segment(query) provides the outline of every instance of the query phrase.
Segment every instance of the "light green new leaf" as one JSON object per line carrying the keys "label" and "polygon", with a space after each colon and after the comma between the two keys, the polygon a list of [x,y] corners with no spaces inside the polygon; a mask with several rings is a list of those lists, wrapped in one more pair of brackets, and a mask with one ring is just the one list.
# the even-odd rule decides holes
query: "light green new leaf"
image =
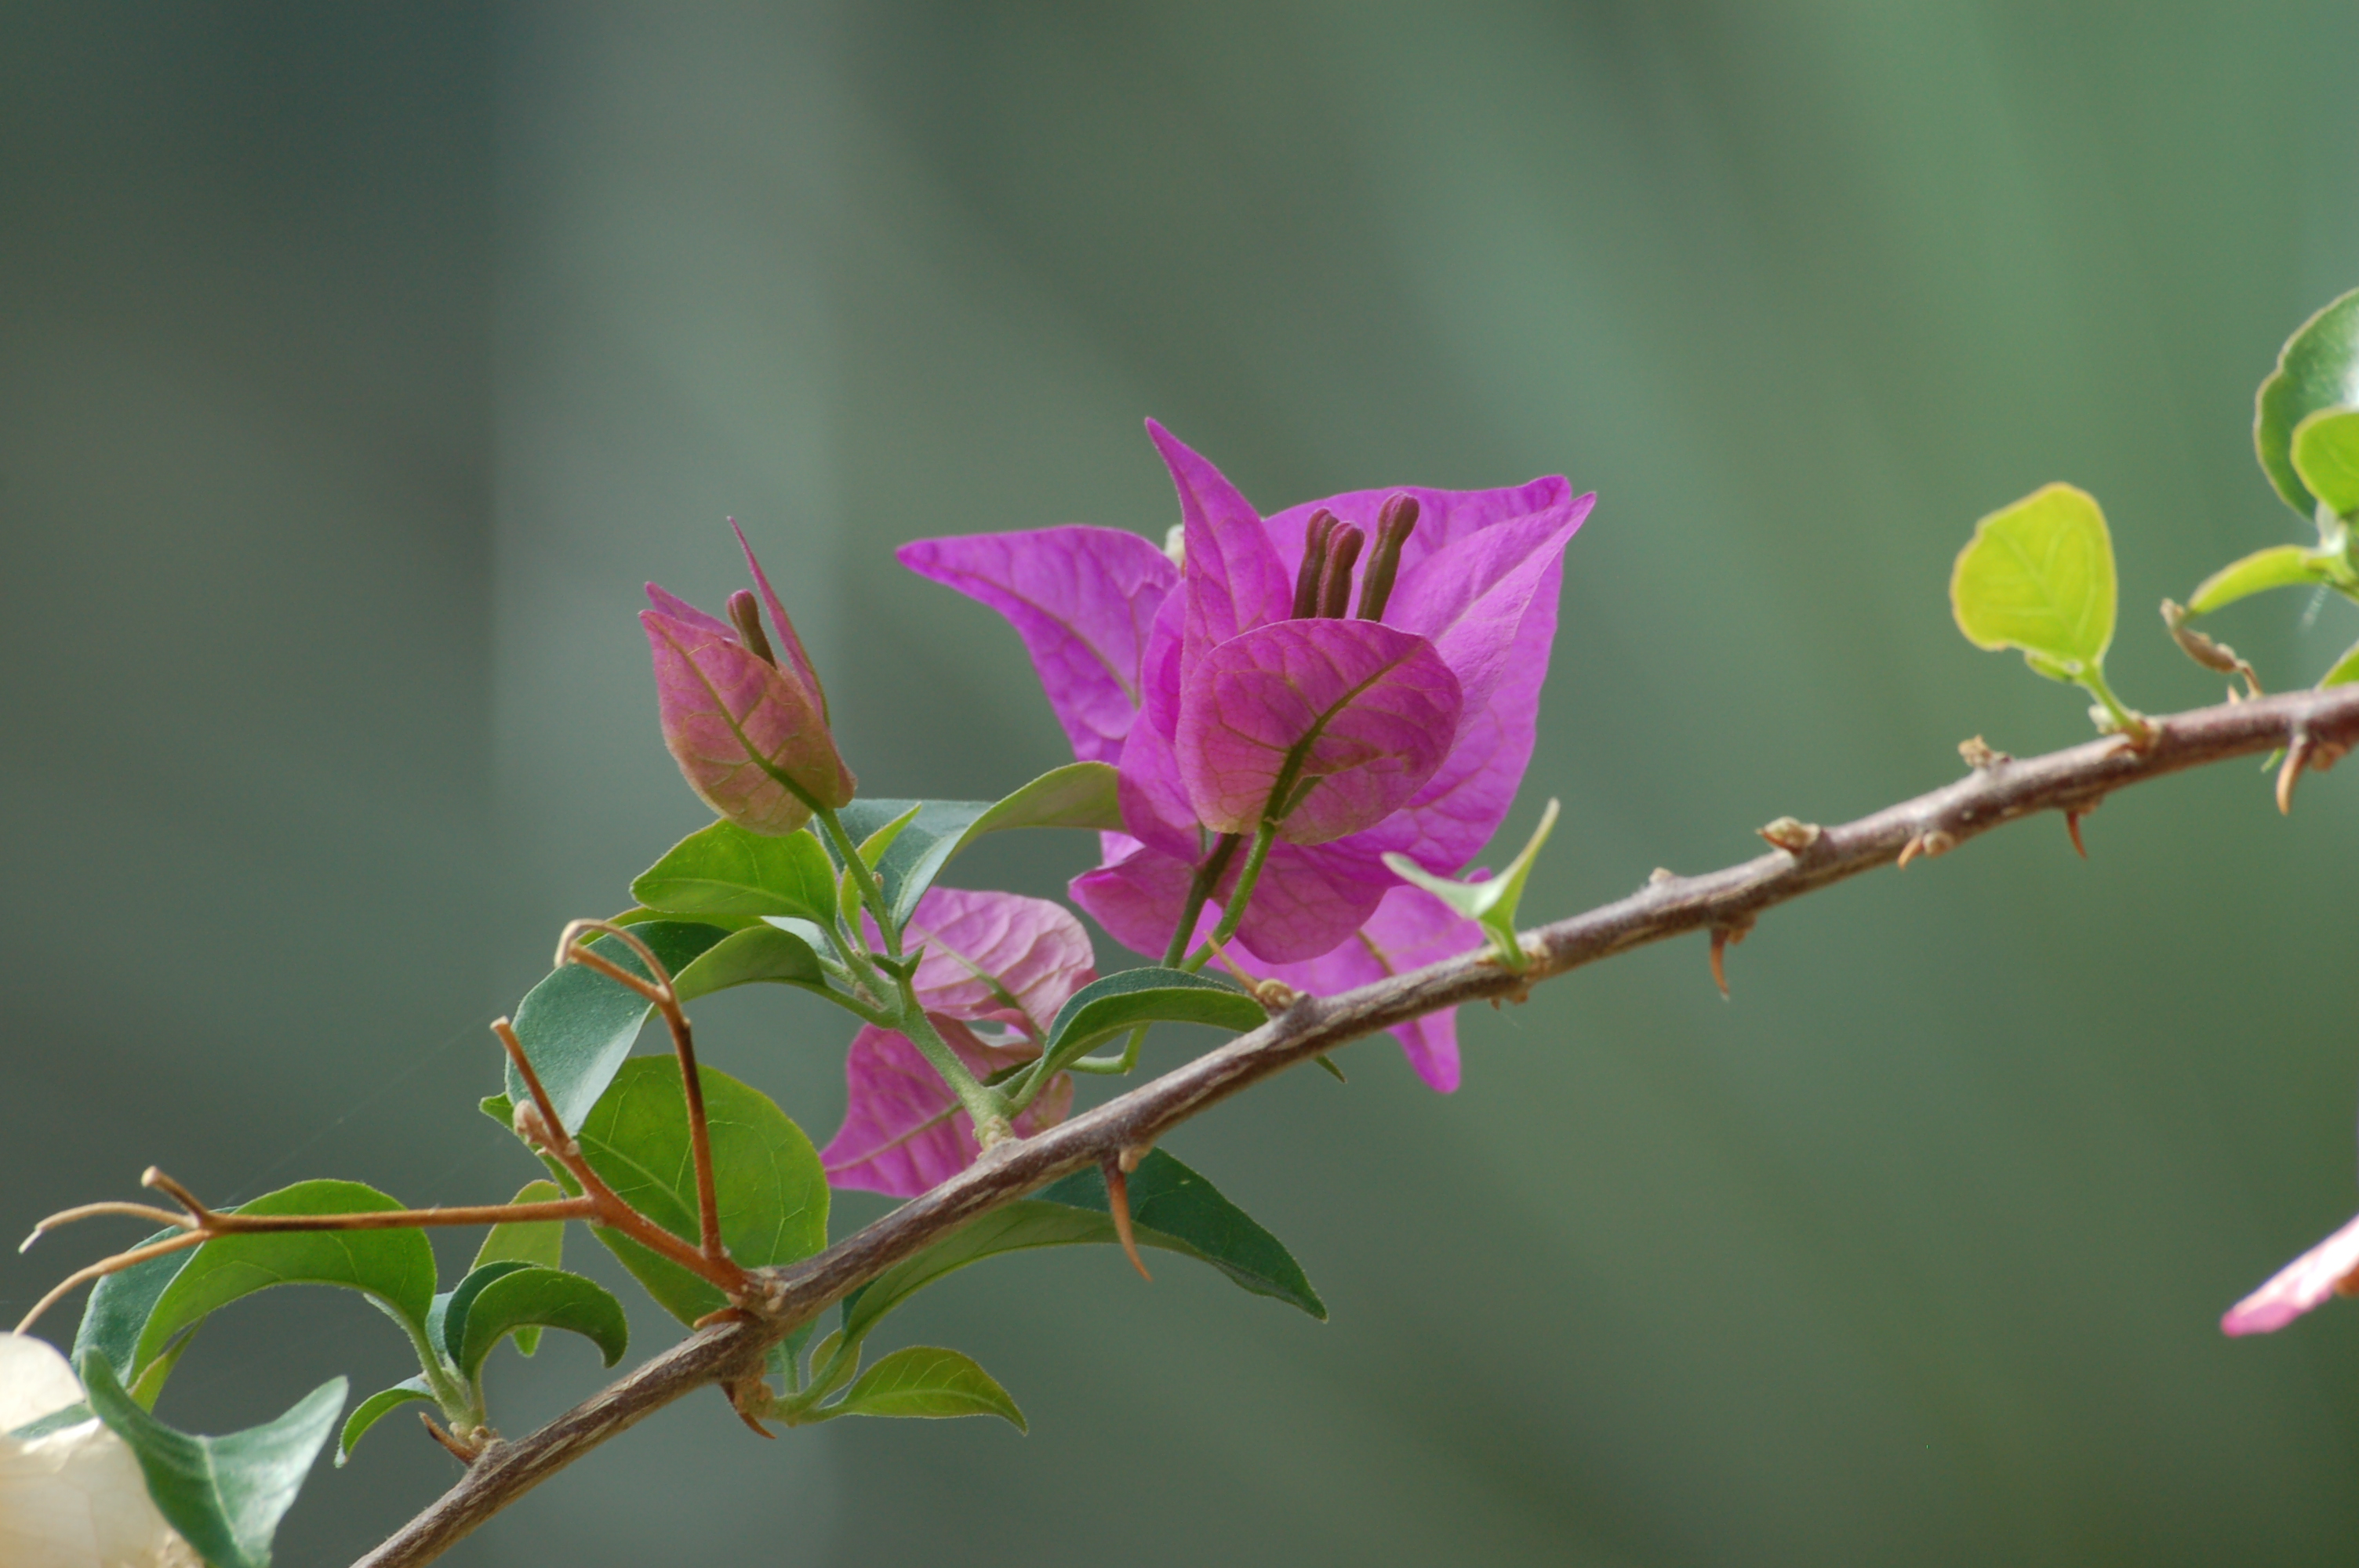
{"label": "light green new leaf", "polygon": [[2326,673],[2318,684],[2321,688],[2359,681],[2359,644],[2354,644]]}
{"label": "light green new leaf", "polygon": [[1143,966],[1098,979],[1073,994],[1058,1011],[1048,1031],[1043,1074],[1056,1073],[1098,1043],[1143,1023],[1160,1022],[1195,1022],[1240,1033],[1261,1027],[1269,1016],[1259,1002],[1229,984],[1200,974],[1158,966]]}
{"label": "light green new leaf", "polygon": [[218,1438],[188,1434],[163,1424],[125,1392],[103,1355],[86,1355],[80,1368],[92,1411],[130,1446],[143,1471],[150,1495],[166,1520],[214,1568],[268,1568],[276,1528],[298,1495],[344,1402],[348,1385],[342,1377],[330,1380],[272,1422]]}
{"label": "light green new leaf", "polygon": [[1006,1391],[971,1358],[956,1351],[934,1346],[910,1346],[887,1354],[861,1375],[839,1403],[818,1413],[830,1417],[844,1415],[937,1418],[995,1414],[1028,1433],[1025,1417]]}
{"label": "light green new leaf", "polygon": [[2034,668],[2059,679],[2078,679],[2099,671],[2115,624],[2116,579],[2108,531],[2101,509],[2084,491],[2057,482],[1983,518],[1955,564],[1951,589],[1955,621],[1968,640],[1985,649],[2017,648],[2027,654]]}
{"label": "light green new leaf", "polygon": [[2320,409],[2303,417],[2292,433],[2289,449],[2291,464],[2306,487],[2336,516],[2347,518],[2359,512],[2359,408]]}
{"label": "light green new leaf", "polygon": [[2204,615],[2254,594],[2282,587],[2315,585],[2328,580],[2331,570],[2316,550],[2302,546],[2288,545],[2261,549],[2224,567],[2200,584],[2189,600],[2189,615]]}
{"label": "light green new leaf", "polygon": [[[565,1125],[571,1128],[591,1109],[629,1053],[652,1009],[639,995],[622,985],[581,965],[566,964],[536,985],[518,1006],[514,1022],[517,1035]],[[631,928],[675,978],[729,935],[711,925],[659,920]],[[646,976],[645,968],[625,944],[610,935],[592,942],[590,949],[627,970]],[[527,1098],[527,1090],[512,1064],[507,1070],[506,1092],[513,1101]]]}
{"label": "light green new leaf", "polygon": [[905,925],[917,903],[951,860],[984,834],[1016,827],[1064,827],[1121,831],[1123,825],[1116,793],[1117,772],[1106,763],[1084,761],[1049,771],[997,802],[860,799],[842,808],[842,822],[855,839],[867,836],[914,806],[920,807],[915,819],[899,834],[877,868],[895,925]]}
{"label": "light green new leaf", "polygon": [[363,1435],[387,1414],[409,1402],[437,1403],[436,1397],[422,1377],[410,1379],[375,1394],[356,1407],[343,1425],[333,1464],[340,1469],[348,1463],[351,1453]]}
{"label": "light green new leaf", "polygon": [[[354,1289],[366,1294],[403,1325],[418,1346],[428,1344],[426,1321],[433,1303],[436,1271],[431,1245],[417,1228],[237,1234],[221,1237],[190,1250],[188,1262],[158,1295],[136,1342],[131,1363],[143,1374],[167,1351],[174,1339],[223,1305],[259,1290],[288,1284],[323,1284]],[[234,1212],[248,1216],[379,1212],[405,1207],[397,1200],[359,1183],[318,1180],[300,1183],[247,1203]]]}
{"label": "light green new leaf", "polygon": [[[738,1264],[750,1268],[797,1261],[825,1246],[829,1190],[817,1152],[801,1130],[766,1095],[709,1066],[700,1073],[708,1117],[724,1243]],[[676,1060],[650,1056],[626,1061],[576,1133],[583,1152],[598,1173],[639,1213],[692,1244],[699,1235],[697,1202],[683,1095]],[[608,1228],[593,1227],[593,1234],[617,1256],[666,1310],[689,1324],[727,1304],[716,1287]]]}
{"label": "light green new leaf", "polygon": [[2260,464],[2281,497],[2306,521],[2314,520],[2317,499],[2297,470],[2292,455],[2293,433],[2305,419],[2319,410],[2359,406],[2359,289],[2330,302],[2301,326],[2285,343],[2273,373],[2261,384],[2256,398],[2255,446]]}
{"label": "light green new leaf", "polygon": [[614,1365],[628,1348],[628,1325],[623,1306],[610,1292],[586,1277],[549,1268],[519,1265],[485,1281],[463,1306],[455,1300],[445,1326],[454,1363],[472,1384],[479,1379],[484,1360],[503,1337],[530,1328],[557,1328],[582,1336],[597,1346],[607,1367]]}
{"label": "light green new leaf", "polygon": [[[1126,1188],[1138,1245],[1181,1254],[1210,1263],[1244,1289],[1287,1303],[1324,1322],[1328,1312],[1295,1259],[1277,1238],[1219,1193],[1212,1184],[1165,1151],[1151,1152],[1129,1176]],[[1024,1200],[994,1210],[891,1269],[844,1300],[842,1310],[844,1341],[855,1345],[904,1300],[938,1279],[986,1257],[1038,1247],[1082,1244],[1118,1244],[1102,1173],[1092,1168],[1068,1176]]]}
{"label": "light green new leaf", "polygon": [[1437,897],[1458,914],[1481,925],[1491,940],[1493,956],[1504,966],[1518,972],[1527,964],[1516,931],[1517,908],[1528,874],[1558,818],[1560,802],[1550,798],[1528,842],[1502,873],[1484,881],[1462,881],[1433,875],[1405,856],[1388,851],[1382,860],[1398,876]]}
{"label": "light green new leaf", "polygon": [[760,836],[723,819],[684,838],[631,884],[632,896],[647,908],[688,917],[790,915],[826,923],[832,918],[836,881],[834,867],[816,838],[807,829],[781,836]]}

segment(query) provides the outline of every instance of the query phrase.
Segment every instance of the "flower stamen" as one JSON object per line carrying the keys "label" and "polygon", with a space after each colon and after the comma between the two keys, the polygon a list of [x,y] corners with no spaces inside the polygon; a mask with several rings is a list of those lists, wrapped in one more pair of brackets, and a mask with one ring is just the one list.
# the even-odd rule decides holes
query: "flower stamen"
{"label": "flower stamen", "polygon": [[746,649],[775,668],[777,661],[762,626],[756,600],[751,590],[740,589],[731,594],[727,602],[728,614]]}
{"label": "flower stamen", "polygon": [[1367,537],[1363,530],[1344,524],[1330,534],[1320,589],[1319,618],[1344,619],[1349,604],[1352,583],[1352,572]]}
{"label": "flower stamen", "polygon": [[1290,619],[1315,618],[1319,612],[1321,585],[1331,536],[1340,524],[1332,513],[1321,508],[1312,515],[1307,526],[1303,558],[1298,571]]}
{"label": "flower stamen", "polygon": [[1363,585],[1356,618],[1380,622],[1396,581],[1402,548],[1419,517],[1419,504],[1414,497],[1399,493],[1387,500],[1379,512],[1375,544]]}

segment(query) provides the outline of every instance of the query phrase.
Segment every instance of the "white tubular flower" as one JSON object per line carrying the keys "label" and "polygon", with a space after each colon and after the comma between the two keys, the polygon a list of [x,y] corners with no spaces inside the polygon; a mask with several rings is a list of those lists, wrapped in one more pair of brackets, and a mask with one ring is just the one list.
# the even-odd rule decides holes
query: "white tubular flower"
{"label": "white tubular flower", "polygon": [[31,1439],[10,1436],[10,1433],[83,1400],[82,1385],[62,1355],[42,1339],[18,1334],[0,1334],[0,1563],[10,1568],[202,1568],[197,1554],[162,1519],[147,1491],[140,1465],[126,1443],[93,1417]]}

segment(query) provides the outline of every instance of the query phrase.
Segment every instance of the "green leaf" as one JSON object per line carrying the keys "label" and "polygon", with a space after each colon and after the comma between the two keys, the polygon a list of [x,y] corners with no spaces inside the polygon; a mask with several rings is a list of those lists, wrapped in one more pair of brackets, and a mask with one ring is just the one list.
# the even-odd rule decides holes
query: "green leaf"
{"label": "green leaf", "polygon": [[[563,1220],[509,1222],[493,1227],[487,1233],[472,1263],[471,1270],[494,1261],[515,1260],[549,1268],[561,1267],[564,1229]],[[519,1204],[554,1201],[566,1195],[553,1181],[534,1181],[521,1189],[510,1202]],[[519,1328],[515,1338],[520,1353],[529,1357],[538,1350],[538,1330],[532,1327]]]}
{"label": "green leaf", "polygon": [[[627,1056],[652,1007],[630,989],[579,965],[567,963],[535,986],[518,1006],[514,1022],[518,1037],[566,1127],[574,1127],[602,1095],[617,1067]],[[709,925],[666,921],[636,925],[632,930],[675,978],[729,934]],[[628,970],[645,976],[645,968],[625,944],[609,935],[591,944],[591,950]],[[527,1092],[511,1063],[507,1069],[506,1092],[512,1100],[522,1100]]]}
{"label": "green leaf", "polygon": [[971,1358],[956,1351],[934,1346],[911,1346],[891,1352],[873,1365],[853,1385],[840,1402],[820,1413],[829,1417],[843,1415],[938,1418],[995,1414],[1023,1432],[1029,1432],[1021,1411],[1005,1390]]}
{"label": "green leaf", "polygon": [[[142,1406],[151,1409],[164,1382],[189,1342],[187,1334],[144,1368],[138,1365],[140,1337],[152,1316],[158,1300],[188,1264],[194,1249],[166,1254],[100,1279],[89,1298],[69,1357],[76,1364],[92,1349],[105,1356],[113,1370]],[[171,1228],[145,1238],[142,1245],[183,1234]]]}
{"label": "green leaf", "polygon": [[733,933],[705,951],[675,976],[675,988],[683,1002],[739,985],[760,982],[792,985],[827,995],[825,975],[811,946],[800,936],[765,923]]}
{"label": "green leaf", "polygon": [[2256,398],[2255,446],[2260,464],[2280,496],[2305,520],[2314,520],[2318,497],[2306,486],[2292,459],[2293,434],[2305,418],[2320,410],[2359,405],[2359,289],[2330,302],[2300,327],[2284,344],[2275,372],[2261,384]]}
{"label": "green leaf", "polygon": [[2359,409],[2320,409],[2303,417],[2292,432],[2289,451],[2291,463],[2308,491],[2317,497],[2335,516],[2347,518],[2359,511]]}
{"label": "green leaf", "polygon": [[684,838],[631,884],[632,895],[645,906],[676,915],[748,917],[791,915],[826,923],[832,918],[836,870],[818,840],[807,830],[778,836],[759,835],[723,819]]}
{"label": "green leaf", "polygon": [[296,1498],[342,1406],[348,1388],[344,1378],[332,1379],[272,1422],[224,1436],[210,1437],[183,1433],[158,1421],[125,1392],[103,1355],[85,1356],[81,1370],[93,1411],[130,1446],[143,1471],[150,1495],[165,1519],[212,1568],[268,1568],[275,1529]]}
{"label": "green leaf", "polygon": [[2114,630],[2116,591],[2114,565],[2104,518],[2093,498],[2073,486],[2054,483],[1978,521],[1973,537],[1956,560],[1951,591],[1956,622],[1968,640],[1985,649],[2017,648],[2042,675],[2078,680],[2099,673]]}
{"label": "green leaf", "polygon": [[[1137,1244],[1193,1257],[1212,1265],[1248,1292],[1285,1302],[1324,1322],[1328,1313],[1299,1264],[1281,1242],[1219,1193],[1209,1181],[1164,1151],[1152,1151],[1128,1177],[1127,1191]],[[1030,1197],[992,1211],[886,1271],[843,1301],[843,1336],[855,1344],[902,1302],[932,1281],[985,1257],[1038,1247],[1080,1244],[1118,1244],[1102,1173],[1093,1169],[1069,1175]]]}
{"label": "green leaf", "polygon": [[484,1362],[503,1336],[529,1328],[556,1328],[585,1336],[598,1347],[607,1367],[614,1366],[628,1347],[628,1325],[623,1306],[610,1292],[584,1276],[544,1267],[491,1265],[506,1271],[485,1281],[463,1308],[455,1303],[446,1331],[454,1342],[453,1362],[471,1383],[479,1379]]}
{"label": "green leaf", "polygon": [[406,1403],[418,1402],[436,1403],[436,1398],[423,1377],[408,1379],[370,1397],[353,1411],[343,1425],[334,1463],[339,1469],[344,1466],[359,1439],[385,1416]]}
{"label": "green leaf", "polygon": [[1269,1016],[1260,1003],[1233,986],[1202,975],[1158,966],[1143,966],[1103,977],[1072,994],[1049,1026],[1043,1073],[1054,1073],[1100,1042],[1139,1024],[1157,1022],[1196,1022],[1241,1033],[1260,1027]]}
{"label": "green leaf", "polygon": [[1403,879],[1432,894],[1463,916],[1480,923],[1491,939],[1493,956],[1511,970],[1521,970],[1527,963],[1516,932],[1517,905],[1528,874],[1559,816],[1560,802],[1551,798],[1528,842],[1501,874],[1480,881],[1459,881],[1431,874],[1404,855],[1388,852],[1382,857],[1386,865]]}
{"label": "green leaf", "polygon": [[[802,1131],[766,1095],[709,1066],[700,1072],[707,1110],[724,1242],[736,1262],[749,1268],[795,1261],[818,1252],[825,1244],[829,1191],[817,1152]],[[698,1210],[684,1100],[676,1060],[648,1056],[625,1062],[576,1134],[592,1168],[643,1216],[692,1244],[699,1236]],[[688,1324],[727,1304],[715,1286],[604,1227],[592,1230],[667,1310]]]}
{"label": "green leaf", "polygon": [[[288,1284],[325,1284],[358,1290],[371,1297],[408,1331],[416,1346],[429,1344],[425,1323],[433,1301],[436,1271],[431,1245],[417,1228],[240,1234],[221,1237],[190,1250],[188,1262],[158,1295],[136,1340],[132,1362],[144,1374],[178,1336],[223,1306],[262,1289]],[[406,1206],[385,1194],[359,1183],[315,1179],[255,1199],[234,1212],[248,1216],[379,1212]]]}
{"label": "green leaf", "polygon": [[2354,644],[2330,668],[2318,684],[2321,688],[2359,681],[2359,644]]}
{"label": "green leaf", "polygon": [[[867,834],[856,846],[861,861],[873,871],[901,834],[920,813],[923,805],[912,802],[906,810]],[[848,863],[840,877],[837,892],[838,908],[842,919],[852,930],[858,930],[864,903]]]}
{"label": "green leaf", "polygon": [[2256,593],[2281,587],[2312,585],[2329,580],[2332,569],[2314,549],[2288,544],[2258,550],[2216,571],[2195,589],[2188,603],[2189,615],[2203,615]]}
{"label": "green leaf", "polygon": [[513,1260],[498,1260],[472,1269],[452,1291],[438,1296],[428,1318],[430,1343],[453,1365],[459,1363],[465,1322],[475,1297],[496,1278],[534,1265]]}
{"label": "green leaf", "polygon": [[918,816],[899,834],[877,868],[896,926],[905,925],[918,902],[950,860],[984,834],[1016,827],[1066,827],[1121,831],[1124,826],[1116,798],[1116,770],[1105,763],[1084,761],[1049,771],[997,802],[859,799],[842,809],[841,818],[848,833],[858,840],[916,806]]}

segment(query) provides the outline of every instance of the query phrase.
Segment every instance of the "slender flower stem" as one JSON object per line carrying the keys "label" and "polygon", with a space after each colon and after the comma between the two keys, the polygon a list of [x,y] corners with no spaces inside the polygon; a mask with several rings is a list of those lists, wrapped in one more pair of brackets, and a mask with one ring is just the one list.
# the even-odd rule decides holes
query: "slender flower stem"
{"label": "slender flower stem", "polygon": [[1165,968],[1177,967],[1188,953],[1194,928],[1242,839],[1240,834],[1221,836],[1195,872],[1178,924],[1162,961]]}
{"label": "slender flower stem", "polygon": [[1002,1092],[981,1084],[944,1040],[915,997],[912,981],[902,980],[903,1013],[895,1026],[915,1044],[958,1099],[973,1121],[977,1142],[985,1148],[1012,1135],[1010,1120],[1014,1107]]}
{"label": "slender flower stem", "polygon": [[[821,806],[814,814],[826,828],[847,874],[851,876],[865,908],[883,934],[888,957],[897,958],[901,956],[900,932],[891,919],[881,884],[842,825],[836,809]],[[860,934],[856,931],[850,934],[856,939]]]}
{"label": "slender flower stem", "polygon": [[1222,917],[1206,943],[1179,967],[1191,972],[1201,970],[1217,946],[1232,939],[1246,911],[1262,870],[1274,841],[1278,824],[1266,817],[1259,825],[1236,882],[1224,903]]}

